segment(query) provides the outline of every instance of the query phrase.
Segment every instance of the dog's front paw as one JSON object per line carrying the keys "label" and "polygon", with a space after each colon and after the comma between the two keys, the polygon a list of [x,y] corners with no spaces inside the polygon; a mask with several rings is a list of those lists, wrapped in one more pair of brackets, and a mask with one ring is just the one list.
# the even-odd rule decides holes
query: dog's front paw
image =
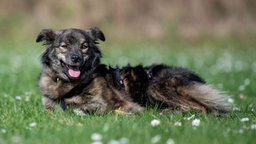
{"label": "dog's front paw", "polygon": [[57,103],[56,101],[46,96],[42,96],[42,103],[48,112],[49,111],[53,111],[54,110]]}
{"label": "dog's front paw", "polygon": [[120,107],[114,111],[118,114],[126,115],[139,113],[144,111],[145,109],[145,108],[138,105],[139,104],[131,103],[131,102],[127,104],[122,107]]}

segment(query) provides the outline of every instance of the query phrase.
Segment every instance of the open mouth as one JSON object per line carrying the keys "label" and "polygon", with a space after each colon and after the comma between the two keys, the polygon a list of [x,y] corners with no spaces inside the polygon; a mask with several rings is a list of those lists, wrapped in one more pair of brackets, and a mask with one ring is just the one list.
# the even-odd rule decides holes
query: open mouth
{"label": "open mouth", "polygon": [[67,68],[68,73],[70,77],[74,78],[78,78],[80,75],[81,71],[80,70],[80,66],[75,65],[71,65],[67,64],[62,61],[61,60],[61,64],[62,66]]}

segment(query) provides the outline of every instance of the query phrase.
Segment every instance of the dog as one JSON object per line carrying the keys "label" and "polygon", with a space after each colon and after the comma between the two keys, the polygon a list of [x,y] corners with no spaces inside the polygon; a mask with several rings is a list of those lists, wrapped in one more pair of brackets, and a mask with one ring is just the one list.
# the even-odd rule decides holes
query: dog
{"label": "dog", "polygon": [[192,109],[202,111],[208,113],[222,114],[230,112],[230,106],[226,101],[228,97],[218,90],[213,87],[209,85],[199,76],[195,73],[184,68],[164,65],[160,64],[158,65],[153,65],[145,67],[139,65],[134,67],[128,66],[122,68],[120,73],[126,90],[129,94],[133,101],[143,106],[156,107],[160,109],[169,110],[179,110],[184,112]]}
{"label": "dog", "polygon": [[57,31],[50,29],[43,29],[37,36],[36,42],[44,42],[45,49],[41,56],[41,62],[43,66],[38,82],[39,87],[42,92],[42,103],[47,110],[53,110],[60,101],[64,103],[62,107],[71,108],[80,108],[85,112],[92,112],[96,111],[103,112],[119,109],[128,112],[142,111],[142,108],[136,104],[131,102],[126,98],[125,93],[121,91],[119,93],[118,88],[110,87],[111,83],[106,74],[101,73],[100,70],[104,70],[105,73],[109,71],[100,64],[100,60],[102,56],[100,48],[97,44],[99,40],[105,41],[105,37],[102,31],[97,28],[92,28],[85,30],[71,28]]}

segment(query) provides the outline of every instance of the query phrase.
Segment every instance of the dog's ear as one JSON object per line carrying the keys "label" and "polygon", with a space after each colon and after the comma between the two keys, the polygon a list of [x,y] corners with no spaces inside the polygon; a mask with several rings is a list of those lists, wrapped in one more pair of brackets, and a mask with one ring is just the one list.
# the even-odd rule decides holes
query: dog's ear
{"label": "dog's ear", "polygon": [[105,37],[104,34],[99,28],[95,27],[93,28],[89,28],[91,29],[86,30],[86,33],[95,41],[97,41],[99,39],[103,41],[105,41]]}
{"label": "dog's ear", "polygon": [[56,36],[57,35],[55,31],[51,29],[43,29],[38,35],[36,41],[37,42],[47,41],[45,42],[48,43],[49,43],[55,40]]}

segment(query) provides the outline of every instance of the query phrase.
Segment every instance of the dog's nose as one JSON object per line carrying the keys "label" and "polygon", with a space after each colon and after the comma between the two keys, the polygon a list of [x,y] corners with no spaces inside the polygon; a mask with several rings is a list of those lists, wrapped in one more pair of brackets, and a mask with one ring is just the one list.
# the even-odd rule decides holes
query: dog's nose
{"label": "dog's nose", "polygon": [[80,62],[81,59],[80,58],[78,55],[73,55],[71,58],[72,62]]}

